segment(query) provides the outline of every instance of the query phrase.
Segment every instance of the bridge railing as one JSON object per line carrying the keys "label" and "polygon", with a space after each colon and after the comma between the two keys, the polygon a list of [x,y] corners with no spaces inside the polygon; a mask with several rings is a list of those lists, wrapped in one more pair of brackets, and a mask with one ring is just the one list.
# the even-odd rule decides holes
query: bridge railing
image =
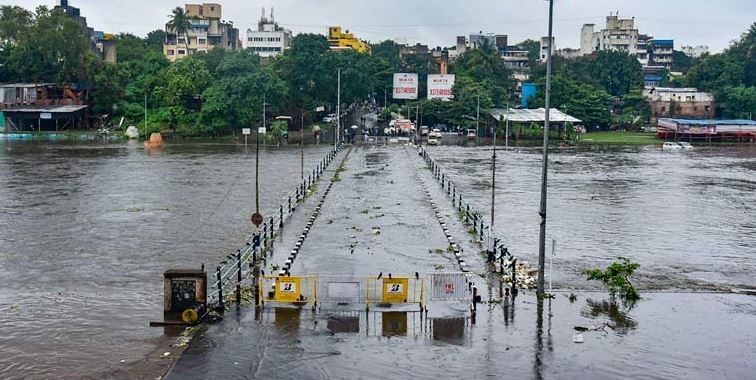
{"label": "bridge railing", "polygon": [[314,167],[294,190],[284,196],[280,205],[270,210],[270,215],[247,240],[244,246],[238,249],[235,254],[230,254],[216,266],[212,281],[208,289],[208,304],[217,306],[221,309],[225,307],[225,295],[235,285],[236,302],[241,302],[241,285],[244,279],[248,277],[255,263],[266,258],[274,243],[275,238],[280,234],[286,222],[296,209],[297,205],[306,199],[314,184],[320,180],[324,172],[333,161],[342,148],[341,143],[331,151]]}

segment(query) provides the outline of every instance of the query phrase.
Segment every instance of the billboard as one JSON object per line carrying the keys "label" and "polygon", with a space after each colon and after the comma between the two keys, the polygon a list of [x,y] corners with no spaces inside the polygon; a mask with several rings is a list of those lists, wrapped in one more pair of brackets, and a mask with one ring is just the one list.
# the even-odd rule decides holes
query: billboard
{"label": "billboard", "polygon": [[402,73],[395,73],[393,79],[393,99],[418,99],[418,74]]}
{"label": "billboard", "polygon": [[455,81],[455,74],[429,74],[427,82],[427,98],[432,99],[451,100],[453,97],[453,88]]}

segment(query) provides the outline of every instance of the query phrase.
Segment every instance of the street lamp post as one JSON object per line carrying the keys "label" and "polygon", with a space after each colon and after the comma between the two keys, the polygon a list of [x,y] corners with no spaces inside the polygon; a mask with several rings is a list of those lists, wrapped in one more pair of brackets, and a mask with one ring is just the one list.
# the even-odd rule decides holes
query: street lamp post
{"label": "street lamp post", "polygon": [[547,195],[548,149],[550,114],[550,103],[551,81],[552,64],[553,34],[553,8],[554,0],[549,0],[548,42],[547,57],[546,92],[545,93],[545,109],[543,157],[542,168],[541,195],[539,213],[541,218],[540,223],[538,265],[537,294],[540,298],[545,295],[544,282],[546,225],[547,217]]}
{"label": "street lamp post", "polygon": [[341,121],[340,102],[341,77],[341,70],[339,67],[337,70],[337,89],[338,87],[337,94],[337,122],[335,136],[335,141],[334,146],[337,147],[339,142],[339,137]]}

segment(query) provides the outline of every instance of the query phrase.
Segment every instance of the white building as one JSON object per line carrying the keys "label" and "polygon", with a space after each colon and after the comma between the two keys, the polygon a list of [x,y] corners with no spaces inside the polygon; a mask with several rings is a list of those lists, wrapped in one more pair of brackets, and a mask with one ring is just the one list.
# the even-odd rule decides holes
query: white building
{"label": "white building", "polygon": [[617,13],[606,17],[606,28],[594,32],[595,24],[585,24],[581,30],[581,52],[584,54],[589,54],[595,51],[611,50],[623,51],[635,56],[637,52],[638,36],[638,29],[635,28],[634,18],[628,19],[620,19]]}
{"label": "white building", "polygon": [[551,51],[552,57],[555,53],[555,39],[553,36],[549,44],[549,37],[545,36],[540,38],[540,49],[539,58],[541,62],[546,63],[548,59],[549,47],[551,47]]}
{"label": "white building", "polygon": [[271,57],[283,53],[284,50],[290,47],[292,36],[292,32],[279,26],[274,20],[273,8],[271,9],[270,20],[266,17],[264,8],[263,7],[261,18],[258,24],[257,30],[248,29],[246,39],[246,47],[256,53],[261,57]]}
{"label": "white building", "polygon": [[701,57],[702,55],[710,53],[709,52],[709,47],[705,45],[700,45],[696,46],[682,46],[681,50],[685,54],[690,57],[697,58]]}

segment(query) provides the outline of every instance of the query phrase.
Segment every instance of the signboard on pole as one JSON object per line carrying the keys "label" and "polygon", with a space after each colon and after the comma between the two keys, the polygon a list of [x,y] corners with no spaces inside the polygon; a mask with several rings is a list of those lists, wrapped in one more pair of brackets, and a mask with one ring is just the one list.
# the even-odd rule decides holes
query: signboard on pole
{"label": "signboard on pole", "polygon": [[419,82],[418,78],[418,74],[402,73],[395,73],[393,79],[393,99],[418,99],[418,86]]}
{"label": "signboard on pole", "polygon": [[258,127],[258,134],[266,134],[267,130],[266,127]]}
{"label": "signboard on pole", "polygon": [[251,133],[251,129],[249,128],[243,128],[242,130],[242,134],[246,136],[246,135],[250,135]]}
{"label": "signboard on pole", "polygon": [[453,88],[455,81],[455,74],[429,74],[427,84],[427,99],[438,99],[447,101],[453,99]]}

